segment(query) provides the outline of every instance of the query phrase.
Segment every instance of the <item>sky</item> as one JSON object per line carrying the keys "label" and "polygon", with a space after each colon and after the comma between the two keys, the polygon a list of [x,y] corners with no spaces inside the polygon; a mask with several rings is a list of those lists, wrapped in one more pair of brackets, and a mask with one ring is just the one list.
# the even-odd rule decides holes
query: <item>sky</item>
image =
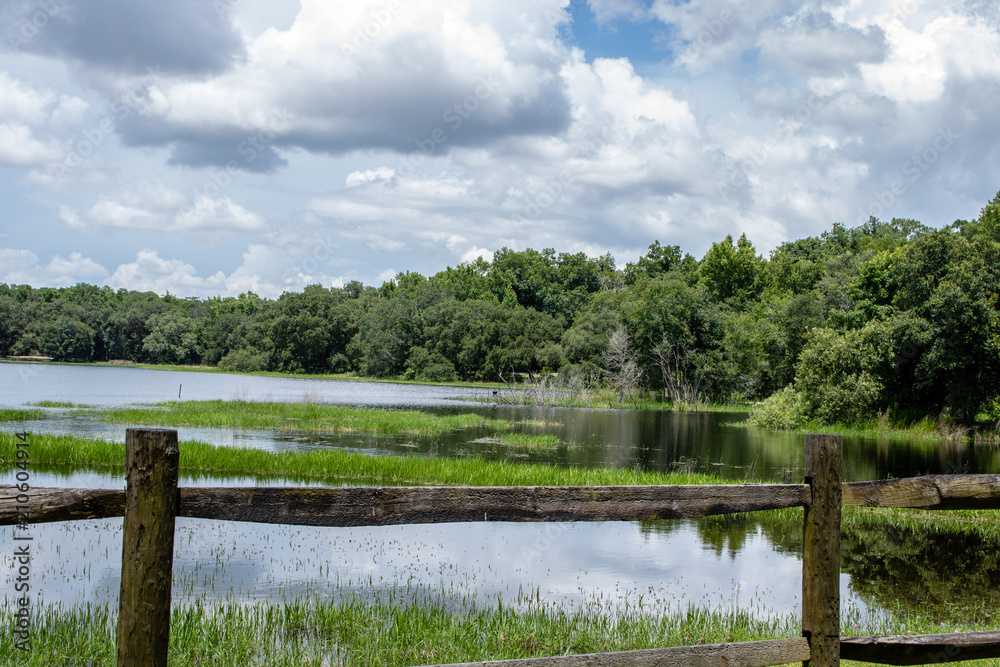
{"label": "sky", "polygon": [[621,266],[640,257],[654,240],[701,257],[715,241],[745,233],[763,256],[783,242],[821,233],[837,222],[853,227],[869,219],[912,218],[935,227],[975,217],[1000,188],[1000,4],[992,0],[703,0],[171,0],[0,0],[0,282],[57,287],[83,283],[200,297],[254,292],[269,298],[316,283],[335,288],[354,280],[376,286],[407,270],[429,275],[505,247],[600,255],[611,252]]}

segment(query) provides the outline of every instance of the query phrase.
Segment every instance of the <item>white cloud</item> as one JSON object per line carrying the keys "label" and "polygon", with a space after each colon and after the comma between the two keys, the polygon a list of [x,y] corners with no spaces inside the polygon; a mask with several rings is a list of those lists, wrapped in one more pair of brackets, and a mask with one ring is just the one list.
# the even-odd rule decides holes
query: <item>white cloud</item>
{"label": "white cloud", "polygon": [[53,121],[67,119],[86,107],[86,103],[78,97],[63,95],[56,99],[51,92],[36,89],[0,69],[0,159],[0,165],[19,167],[38,166],[61,158],[65,151],[54,137],[40,137],[38,133],[45,133],[47,129],[46,121],[51,117]]}
{"label": "white cloud", "polygon": [[19,167],[33,166],[57,159],[62,156],[61,148],[53,141],[43,142],[36,138],[32,129],[25,125],[9,122],[0,124],[0,165]]}
{"label": "white cloud", "polygon": [[322,0],[304,0],[295,22],[286,30],[269,29],[249,44],[246,62],[213,77],[193,79],[174,78],[159,80],[150,89],[154,101],[142,123],[124,124],[123,131],[131,142],[163,145],[176,141],[174,159],[185,164],[223,163],[235,157],[235,147],[247,136],[266,130],[268,151],[296,145],[317,152],[344,153],[356,149],[414,150],[420,140],[441,152],[476,143],[479,138],[557,130],[568,121],[568,111],[558,77],[558,67],[568,54],[556,37],[556,26],[563,14],[560,0],[513,0],[515,6],[459,0],[408,0],[392,13],[381,0],[333,3]]}
{"label": "white cloud", "polygon": [[1,248],[0,256],[0,282],[11,284],[28,284],[36,286],[48,286],[57,287],[70,286],[87,280],[95,282],[108,275],[108,271],[98,263],[78,252],[72,252],[68,258],[57,255],[52,256],[48,264],[41,264],[37,255],[30,250]]}
{"label": "white cloud", "polygon": [[37,90],[10,75],[6,72],[0,70],[0,88],[4,93],[0,98],[0,119],[9,120],[17,120],[30,123],[36,123],[47,115],[45,110],[53,103],[53,96],[51,92]]}
{"label": "white cloud", "polygon": [[393,281],[398,274],[396,271],[390,268],[378,274],[376,280],[373,284],[376,286],[379,286],[387,282]]}
{"label": "white cloud", "polygon": [[387,167],[377,167],[379,168],[360,171],[355,171],[350,173],[346,178],[345,183],[346,187],[353,187],[370,183],[377,181],[383,181],[392,179],[395,175],[395,170]]}
{"label": "white cloud", "polygon": [[119,198],[104,197],[81,214],[67,205],[60,206],[59,216],[70,228],[84,232],[98,232],[110,230],[130,230],[166,232],[252,231],[264,229],[266,222],[262,217],[238,204],[228,197],[213,198],[202,194],[189,204],[187,198],[179,191],[161,183],[139,182],[119,193]]}
{"label": "white cloud", "polygon": [[307,274],[293,270],[287,259],[263,244],[248,244],[240,265],[227,275],[221,270],[206,276],[201,276],[193,265],[180,259],[167,259],[160,257],[157,251],[147,248],[138,252],[135,261],[119,265],[103,283],[112,287],[155,292],[161,294],[168,292],[180,296],[234,296],[249,290],[267,298],[276,298],[286,291],[301,291],[306,285],[318,283],[328,286],[342,286],[342,279],[322,274]]}
{"label": "white cloud", "polygon": [[172,229],[179,231],[208,230],[257,230],[264,227],[265,221],[261,216],[248,210],[237,204],[227,197],[219,199],[213,199],[203,195],[196,200],[193,208],[185,210],[174,217]]}
{"label": "white cloud", "polygon": [[480,257],[484,259],[488,262],[493,262],[494,252],[490,251],[490,250],[473,246],[473,247],[461,255],[461,263],[468,263],[473,261]]}
{"label": "white cloud", "polygon": [[55,109],[51,112],[50,118],[50,122],[57,125],[76,123],[82,119],[84,113],[90,107],[89,103],[79,97],[62,94],[64,95],[60,95],[58,104]]}
{"label": "white cloud", "polygon": [[[14,168],[5,212],[15,224],[34,224],[39,200],[59,211],[46,223],[79,239],[81,253],[119,264],[115,280],[208,293],[245,289],[275,294],[307,283],[378,282],[396,274],[390,266],[430,273],[503,247],[615,253],[621,264],[640,255],[654,238],[698,255],[724,235],[746,232],[762,251],[790,238],[819,233],[837,221],[853,224],[863,208],[944,130],[957,137],[882,215],[914,217],[933,225],[975,215],[1000,182],[995,152],[996,109],[1000,102],[1000,23],[956,0],[743,1],[655,2],[648,14],[633,0],[588,0],[607,31],[637,20],[657,21],[672,51],[653,51],[638,69],[626,58],[593,58],[586,29],[559,32],[568,15],[566,0],[412,0],[378,23],[384,0],[342,1],[304,0],[298,13],[265,30],[260,8],[234,7],[237,27],[256,11],[245,53],[199,47],[199,56],[212,67],[170,70],[139,88],[139,75],[36,57],[1,59],[0,161]],[[141,92],[143,106],[120,122],[87,166],[62,181],[41,167],[74,144],[130,85]],[[242,264],[219,271],[205,259],[237,237],[248,246]],[[225,173],[250,172],[225,184],[215,196],[198,196],[229,161]],[[199,246],[197,263],[163,236],[180,232]],[[34,185],[62,186],[38,198]],[[368,42],[354,39],[372,24]],[[590,20],[587,11],[573,11],[577,21]]]}
{"label": "white cloud", "polygon": [[871,90],[904,104],[920,104],[939,100],[945,93],[946,85],[951,78],[1000,80],[1000,38],[996,31],[965,16],[950,13],[936,18],[917,29],[900,22],[892,22],[886,25],[886,32],[891,48],[891,56],[883,63],[863,66],[865,81]]}

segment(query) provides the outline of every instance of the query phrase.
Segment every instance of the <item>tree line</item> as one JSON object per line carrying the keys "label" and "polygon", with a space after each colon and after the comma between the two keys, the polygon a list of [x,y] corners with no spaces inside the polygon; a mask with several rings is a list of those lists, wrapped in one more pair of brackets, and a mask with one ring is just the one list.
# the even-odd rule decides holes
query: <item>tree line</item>
{"label": "tree line", "polygon": [[63,361],[125,360],[157,364],[205,364],[224,370],[305,373],[347,373],[380,378],[494,381],[504,372],[551,373],[593,386],[610,385],[622,392],[660,391],[672,402],[766,400],[759,417],[763,425],[788,426],[810,418],[821,422],[854,421],[882,412],[900,416],[946,415],[962,424],[997,415],[1000,369],[1000,192],[973,221],[959,220],[938,230],[909,219],[877,220],[850,229],[838,223],[823,234],[784,243],[763,258],[745,236],[715,242],[701,259],[655,241],[638,261],[619,267],[613,257],[501,248],[489,262],[481,258],[427,277],[409,271],[376,288],[354,281],[339,289],[313,285],[272,300],[248,292],[236,297],[197,299],[81,284],[64,289],[0,284],[0,356],[42,355]]}

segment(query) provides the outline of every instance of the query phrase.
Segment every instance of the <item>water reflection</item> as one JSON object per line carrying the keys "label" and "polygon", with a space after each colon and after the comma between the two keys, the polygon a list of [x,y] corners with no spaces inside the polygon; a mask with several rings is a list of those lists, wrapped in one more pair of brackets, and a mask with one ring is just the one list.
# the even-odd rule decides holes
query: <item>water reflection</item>
{"label": "water reflection", "polygon": [[[201,520],[179,518],[175,535],[174,603],[231,601],[247,605],[259,600],[280,601],[302,596],[336,600],[348,597],[383,598],[402,587],[413,593],[454,600],[457,605],[470,599],[501,601],[507,606],[524,606],[529,600],[571,609],[599,600],[606,609],[622,609],[627,601],[684,608],[689,604],[710,608],[744,608],[760,614],[796,612],[800,587],[801,565],[795,555],[776,552],[763,534],[749,534],[739,548],[739,559],[720,553],[701,539],[696,522],[678,520],[669,532],[648,532],[629,522],[566,523],[562,524],[489,523],[345,528],[296,527]],[[39,602],[77,604],[87,602],[116,604],[120,583],[121,519],[33,525],[33,579]],[[5,598],[13,596],[11,569],[7,564]],[[0,540],[11,540],[11,528],[0,528]]]}
{"label": "water reflection", "polygon": [[[348,529],[321,529],[181,520],[178,527],[175,593],[178,600],[217,599],[232,595],[245,602],[306,594],[336,597],[351,592],[381,595],[400,586],[464,599],[468,595],[500,598],[513,605],[530,590],[555,603],[574,605],[596,595],[617,604],[635,595],[672,603],[795,611],[800,588],[801,518],[787,514],[722,517],[683,522],[544,524],[474,524]],[[312,433],[276,430],[178,428],[182,441],[195,439],[223,446],[287,450],[334,448],[377,454],[461,457],[526,461],[568,466],[710,471],[727,478],[791,482],[802,480],[803,436],[734,427],[742,413],[685,413],[500,406],[461,401],[478,395],[474,389],[50,365],[0,364],[0,406],[19,406],[47,399],[110,406],[175,399],[181,383],[184,399],[302,400],[450,413],[470,411],[518,422],[518,432],[556,435],[563,444],[546,450],[497,445],[489,429],[469,429],[432,437]],[[1000,608],[1000,541],[992,536],[889,530],[882,526],[844,529],[843,584],[845,599],[860,606],[930,613],[944,621]],[[49,601],[108,601],[117,597],[121,542],[121,520],[36,526],[42,596]],[[846,481],[954,472],[998,472],[998,447],[844,438]],[[103,424],[72,410],[49,409],[45,420],[25,424],[29,430],[124,441],[125,426]],[[69,477],[34,471],[34,485],[122,488],[121,476],[74,470]],[[258,484],[257,480],[186,479],[184,485]],[[9,562],[3,595],[11,595]],[[0,541],[12,538],[4,527]]]}
{"label": "water reflection", "polygon": [[942,532],[927,528],[901,528],[883,525],[861,525],[845,529],[842,539],[842,569],[851,574],[851,590],[870,605],[896,610],[907,615],[923,615],[942,622],[972,622],[993,623],[1000,608],[1000,536],[973,532]]}
{"label": "water reflection", "polygon": [[[384,600],[402,591],[408,597],[427,595],[452,601],[457,608],[476,598],[520,607],[530,600],[570,609],[597,601],[606,608],[620,608],[641,598],[653,606],[739,608],[756,614],[797,613],[801,584],[802,516],[801,510],[728,515],[681,521],[451,524],[354,528],[296,527],[179,518],[175,540],[174,595],[175,603],[278,601],[303,596],[339,600],[351,595]],[[902,528],[853,521],[845,524],[842,536],[842,594],[845,608],[891,610],[944,622],[991,622],[1000,604],[1000,537],[987,531],[942,532],[920,527]],[[38,602],[116,602],[120,579],[121,519],[31,525]],[[34,471],[34,485],[122,489],[124,480],[121,474],[77,471],[64,475],[54,471]],[[184,477],[182,486],[255,485],[258,480]],[[13,596],[13,566],[9,562],[4,573],[4,598]],[[13,543],[12,527],[1,527],[0,540]]]}
{"label": "water reflection", "polygon": [[[513,408],[462,404],[462,410],[515,421],[514,432],[555,435],[561,442],[559,446],[540,448],[511,446],[497,442],[490,428],[470,428],[433,436],[344,434],[265,429],[177,427],[181,441],[196,440],[220,446],[257,448],[275,451],[299,451],[328,448],[380,455],[471,457],[565,466],[631,468],[666,472],[675,470],[709,472],[728,479],[793,483],[802,481],[803,441],[801,434],[757,431],[733,425],[745,415],[737,413],[636,412],[555,408]],[[845,480],[855,481],[940,473],[969,472],[993,473],[1000,469],[1000,449],[959,442],[939,443],[893,442],[848,437],[844,439]],[[102,423],[76,410],[46,409],[47,419],[24,423],[24,428],[37,433],[69,434],[124,443],[125,426]],[[429,412],[455,412],[454,408],[423,408]]]}

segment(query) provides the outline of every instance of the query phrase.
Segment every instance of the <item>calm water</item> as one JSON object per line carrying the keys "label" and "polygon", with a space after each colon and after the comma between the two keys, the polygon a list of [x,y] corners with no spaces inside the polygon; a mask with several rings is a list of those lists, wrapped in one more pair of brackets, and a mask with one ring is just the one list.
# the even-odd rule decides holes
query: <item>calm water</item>
{"label": "calm water", "polygon": [[[557,435],[565,444],[550,451],[515,449],[489,442],[490,431],[473,429],[432,437],[320,434],[273,430],[178,428],[181,440],[195,439],[220,445],[285,450],[331,447],[382,454],[464,456],[548,463],[557,465],[630,467],[662,471],[685,469],[712,472],[729,478],[795,482],[802,479],[803,441],[799,434],[756,431],[733,425],[745,419],[745,413],[689,413],[510,406],[501,406],[475,401],[489,392],[480,389],[367,382],[263,377],[87,366],[0,363],[0,407],[18,407],[45,400],[110,407],[178,400],[178,389],[182,400],[234,399],[295,402],[299,401],[394,409],[416,409],[434,413],[471,412],[523,422],[518,431]],[[1000,467],[998,448],[976,448],[965,443],[933,444],[845,438],[845,478],[850,481],[953,472],[997,472]],[[27,424],[29,430],[124,441],[125,426],[101,424],[72,410],[50,409],[46,420]],[[545,427],[533,426],[530,422],[545,422]]]}
{"label": "calm water", "polygon": [[[308,528],[179,519],[175,549],[175,601],[280,599],[302,595],[336,597],[352,593],[376,596],[399,590],[518,604],[528,593],[564,607],[596,600],[619,607],[641,596],[648,603],[750,609],[758,613],[796,611],[801,583],[801,531],[759,522],[710,520],[643,523],[477,524],[359,528]],[[180,437],[228,446],[286,450],[330,447],[378,454],[461,456],[546,462],[557,465],[709,470],[727,477],[794,482],[802,479],[802,437],[790,434],[757,432],[731,425],[745,418],[742,413],[680,413],[497,406],[479,402],[482,390],[383,383],[275,378],[117,368],[30,364],[0,364],[0,407],[17,407],[48,399],[108,407],[178,400],[229,399],[318,402],[447,413],[470,411],[520,421],[520,431],[557,434],[565,444],[550,452],[525,451],[490,443],[488,430],[474,429],[433,437],[304,434],[275,430],[180,428]],[[918,602],[946,614],[962,608],[963,589],[950,562],[982,563],[976,596],[996,594],[1000,565],[987,555],[1000,553],[1000,545],[966,538],[951,540],[942,559],[942,544],[926,536],[897,533],[893,535],[846,535],[842,585],[846,603],[862,610]],[[119,578],[121,519],[33,526],[38,597],[49,602],[116,601]],[[997,472],[997,450],[845,439],[845,478],[852,480],[942,472]],[[49,409],[45,420],[26,424],[28,430],[124,441],[124,427],[102,424],[73,410]],[[33,485],[121,489],[122,476],[79,471],[34,473]],[[256,480],[185,479],[182,485],[256,484]],[[12,544],[12,528],[0,528],[0,543]],[[3,592],[10,597],[13,581],[8,574]],[[947,609],[945,597],[959,603]]]}

